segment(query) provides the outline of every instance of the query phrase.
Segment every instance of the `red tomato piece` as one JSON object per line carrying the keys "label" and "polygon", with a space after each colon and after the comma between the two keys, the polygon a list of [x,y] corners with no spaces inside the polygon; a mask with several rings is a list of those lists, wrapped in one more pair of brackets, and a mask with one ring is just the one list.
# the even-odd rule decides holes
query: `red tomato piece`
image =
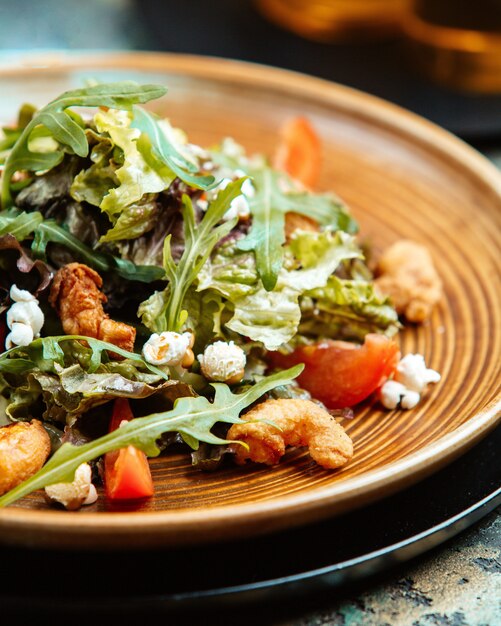
{"label": "red tomato piece", "polygon": [[309,121],[303,117],[292,118],[282,129],[282,142],[277,151],[274,164],[276,168],[284,171],[307,187],[312,188],[316,185],[320,172],[322,155],[321,154],[321,143],[315,131]]}
{"label": "red tomato piece", "polygon": [[120,427],[122,421],[129,421],[133,419],[133,414],[129,402],[126,398],[117,398],[114,402],[112,415],[109,427],[110,433]]}
{"label": "red tomato piece", "polygon": [[305,363],[305,368],[298,378],[298,384],[311,393],[313,397],[321,401],[330,409],[349,407],[353,406],[364,400],[379,387],[393,372],[400,357],[400,352],[396,341],[379,334],[367,334],[363,345],[358,345],[343,341],[326,340],[319,343],[298,348],[291,355],[283,355],[277,352],[268,353],[271,362],[275,367],[287,368],[299,363]]}
{"label": "red tomato piece", "polygon": [[[130,445],[122,449],[106,453],[105,458],[105,489],[107,497],[113,500],[127,500],[151,497],[154,492],[153,482],[149,465],[146,455],[136,447]],[[119,427],[123,420],[129,421],[133,416],[128,400],[120,397],[114,403],[113,413],[110,423],[110,432]]]}

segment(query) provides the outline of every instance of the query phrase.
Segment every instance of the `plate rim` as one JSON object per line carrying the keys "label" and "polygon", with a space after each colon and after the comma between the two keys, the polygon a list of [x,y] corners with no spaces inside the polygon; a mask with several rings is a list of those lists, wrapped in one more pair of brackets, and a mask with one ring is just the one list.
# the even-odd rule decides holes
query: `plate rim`
{"label": "plate rim", "polygon": [[[386,494],[394,493],[402,483],[412,484],[454,459],[487,434],[501,419],[501,393],[458,428],[414,453],[358,476],[300,493],[250,504],[219,505],[204,509],[204,519],[194,519],[193,509],[138,512],[84,512],[52,511],[10,507],[0,510],[0,543],[65,546],[74,548],[73,542],[76,536],[82,539],[81,548],[89,547],[104,537],[112,541],[109,547],[124,546],[140,527],[144,532],[143,541],[136,546],[198,543],[236,538],[244,525],[246,535],[270,532],[285,526],[281,522],[288,512],[295,512],[294,520],[287,519],[287,526],[304,524],[314,519],[318,520],[376,499],[378,489],[384,484]],[[333,103],[338,110],[347,109],[352,115],[376,121],[393,130],[399,130],[419,144],[453,162],[481,180],[501,202],[501,172],[476,150],[451,133],[420,116],[376,96],[323,79],[280,68],[231,59],[174,53],[107,51],[85,51],[57,52],[44,51],[40,53],[0,53],[0,76],[24,75],[40,69],[49,72],[59,72],[90,69],[103,70],[159,71],[205,79],[251,84],[258,80],[260,86],[281,93],[298,93],[316,102]],[[42,526],[44,531],[43,536],[36,536]]]}
{"label": "plate rim", "polygon": [[[222,599],[230,606],[244,604],[250,608],[255,606],[257,602],[266,604],[290,597],[291,593],[298,593],[300,598],[304,598],[318,589],[318,585],[326,583],[331,588],[346,587],[353,579],[353,572],[362,567],[364,571],[354,574],[356,580],[366,580],[371,576],[390,569],[427,553],[462,533],[496,509],[501,504],[501,486],[479,498],[475,497],[469,505],[420,531],[396,541],[390,542],[380,548],[366,551],[359,555],[325,565],[302,570],[296,573],[277,575],[235,585],[225,584],[205,589],[188,590],[162,594],[155,593],[131,599],[135,610],[147,607],[169,610],[173,608],[193,610],[208,609],[219,607]],[[124,605],[124,599],[117,595],[107,597],[105,603],[93,598],[93,609],[101,610]],[[1,600],[7,600],[14,607],[18,608],[20,596],[9,596]],[[80,606],[79,600],[67,598],[68,605],[74,608]],[[43,610],[46,601],[35,600],[37,607]]]}
{"label": "plate rim", "polygon": [[[450,147],[462,150],[461,159],[454,159],[460,165],[464,165],[466,157],[469,170],[474,169],[476,174],[490,183],[497,193],[501,194],[501,173],[484,155],[456,135],[424,117],[388,100],[353,87],[293,70],[254,62],[222,57],[171,52],[90,50],[42,50],[38,52],[12,51],[0,51],[0,77],[32,73],[37,70],[52,72],[90,68],[102,70],[167,71],[173,74],[200,74],[215,80],[230,80],[244,84],[249,82],[248,71],[254,77],[259,77],[262,84],[281,91],[297,93],[299,84],[305,91],[316,94],[311,99],[315,101],[319,98],[326,102],[333,101],[337,106],[363,117],[376,118],[390,128],[398,128],[413,135],[416,141],[451,158],[452,153],[435,144],[431,137],[440,135],[441,139],[450,143]],[[421,133],[417,136],[412,131],[416,124],[421,126]],[[303,97],[310,94],[301,93]]]}

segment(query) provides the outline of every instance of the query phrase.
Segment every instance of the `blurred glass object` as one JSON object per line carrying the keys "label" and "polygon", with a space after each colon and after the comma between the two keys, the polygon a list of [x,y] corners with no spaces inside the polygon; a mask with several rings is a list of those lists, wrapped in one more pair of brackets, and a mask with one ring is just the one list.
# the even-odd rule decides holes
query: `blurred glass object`
{"label": "blurred glass object", "polygon": [[446,86],[468,92],[501,93],[501,0],[413,0],[412,6],[403,23],[403,31],[407,40],[414,65],[432,79]]}
{"label": "blurred glass object", "polygon": [[393,36],[399,32],[402,18],[411,0],[255,0],[256,6],[265,17],[281,26],[306,38],[324,42],[347,41],[364,41],[384,38]]}

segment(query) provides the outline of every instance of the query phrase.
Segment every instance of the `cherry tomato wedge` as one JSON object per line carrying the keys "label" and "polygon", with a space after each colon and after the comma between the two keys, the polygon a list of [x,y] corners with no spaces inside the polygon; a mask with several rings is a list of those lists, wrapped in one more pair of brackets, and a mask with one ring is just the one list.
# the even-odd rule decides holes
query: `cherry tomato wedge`
{"label": "cherry tomato wedge", "polygon": [[[136,447],[130,445],[122,449],[106,453],[104,462],[105,468],[105,491],[108,498],[114,500],[127,500],[151,497],[154,492],[153,482],[149,465],[146,455]],[[133,416],[128,400],[120,397],[115,401],[110,426],[110,432],[119,427],[123,420],[129,421]]]}
{"label": "cherry tomato wedge", "polygon": [[282,133],[282,141],[277,151],[274,164],[276,168],[284,171],[307,187],[312,188],[316,185],[319,176],[322,158],[320,141],[315,131],[308,120],[302,116],[292,119],[283,126]]}
{"label": "cherry tomato wedge", "polygon": [[287,368],[299,363],[305,363],[305,368],[298,378],[298,384],[311,393],[313,397],[321,401],[330,409],[350,407],[364,400],[381,385],[394,371],[400,356],[399,348],[395,341],[379,334],[367,334],[363,345],[358,345],[342,341],[327,340],[319,343],[298,348],[291,355],[283,355],[277,352],[269,352],[269,359],[275,367]]}

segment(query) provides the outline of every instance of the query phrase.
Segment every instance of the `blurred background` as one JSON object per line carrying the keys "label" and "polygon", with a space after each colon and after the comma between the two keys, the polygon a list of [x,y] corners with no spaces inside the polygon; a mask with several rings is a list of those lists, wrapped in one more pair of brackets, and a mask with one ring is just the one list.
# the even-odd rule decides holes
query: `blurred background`
{"label": "blurred background", "polygon": [[0,50],[71,50],[80,49],[169,51],[235,58],[296,70],[358,88],[387,99],[422,115],[481,148],[501,145],[501,0],[210,0],[89,0],[81,1],[23,0],[22,10],[11,0],[0,0]]}

